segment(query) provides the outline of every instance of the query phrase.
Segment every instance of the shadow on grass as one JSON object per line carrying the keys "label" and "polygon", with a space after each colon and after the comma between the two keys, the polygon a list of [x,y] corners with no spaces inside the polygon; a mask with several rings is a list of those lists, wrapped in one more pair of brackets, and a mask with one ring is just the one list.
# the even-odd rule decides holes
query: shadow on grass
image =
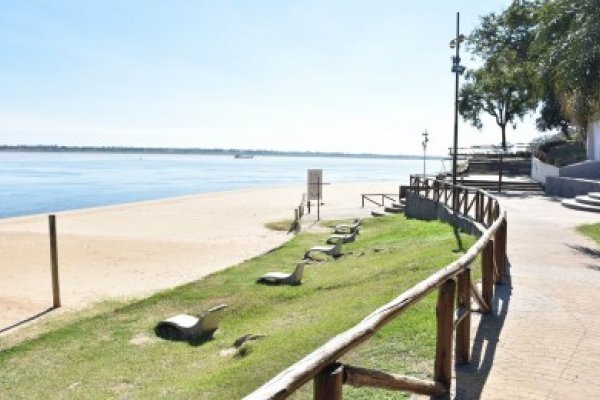
{"label": "shadow on grass", "polygon": [[457,244],[457,249],[453,250],[453,252],[458,253],[462,253],[465,251],[463,243],[461,238],[459,229],[457,227],[453,227],[453,231]]}
{"label": "shadow on grass", "polygon": [[213,332],[207,333],[206,334],[193,337],[187,337],[181,330],[169,325],[157,325],[155,328],[155,334],[159,337],[164,340],[176,342],[187,342],[191,346],[199,346],[205,343],[214,339]]}
{"label": "shadow on grass", "polygon": [[51,307],[39,313],[25,319],[7,327],[0,329],[0,334],[4,333],[16,328],[29,322],[31,322],[55,310],[57,308]]}
{"label": "shadow on grass", "polygon": [[469,364],[460,364],[456,366],[456,372],[455,399],[476,399],[480,398],[484,387],[492,367],[499,338],[508,312],[511,294],[512,294],[512,285],[510,277],[510,263],[507,262],[507,266],[503,284],[495,286],[492,312],[487,315],[482,315],[474,338],[473,339],[471,360]]}

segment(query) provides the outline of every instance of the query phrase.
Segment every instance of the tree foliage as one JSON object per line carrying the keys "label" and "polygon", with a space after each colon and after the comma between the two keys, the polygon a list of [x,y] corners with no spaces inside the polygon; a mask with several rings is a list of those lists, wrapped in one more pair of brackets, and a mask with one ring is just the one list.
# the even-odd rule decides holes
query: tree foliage
{"label": "tree foliage", "polygon": [[538,88],[539,92],[538,96],[541,103],[540,114],[536,121],[537,128],[541,131],[549,131],[558,128],[566,139],[570,139],[571,120],[562,110],[558,97],[552,85],[546,79],[540,79]]}
{"label": "tree foliage", "polygon": [[556,101],[561,113],[571,119],[584,130],[590,122],[599,116],[600,112],[600,2],[596,0],[556,0],[545,2],[539,12],[539,24],[533,44],[533,52],[539,63],[540,80],[549,90],[547,97]]}
{"label": "tree foliage", "polygon": [[469,121],[477,128],[482,129],[481,113],[487,113],[494,118],[502,133],[502,147],[506,150],[506,125],[511,124],[515,125],[517,118],[522,119],[526,113],[535,108],[536,104],[535,91],[535,79],[536,73],[535,64],[529,56],[529,50],[534,38],[535,20],[535,11],[540,7],[537,1],[516,0],[501,14],[492,13],[483,17],[480,26],[475,29],[469,37],[468,46],[471,53],[483,61],[482,67],[467,72],[466,82],[460,90],[459,111],[465,120]]}

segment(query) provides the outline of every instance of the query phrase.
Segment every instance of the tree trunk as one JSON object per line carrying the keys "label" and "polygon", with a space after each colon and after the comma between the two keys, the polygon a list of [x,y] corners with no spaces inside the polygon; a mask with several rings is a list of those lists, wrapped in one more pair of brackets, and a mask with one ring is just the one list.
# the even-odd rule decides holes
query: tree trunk
{"label": "tree trunk", "polygon": [[564,122],[560,124],[561,126],[561,131],[567,140],[570,140],[569,128],[569,124],[565,122]]}
{"label": "tree trunk", "polygon": [[502,136],[502,146],[499,161],[499,169],[498,188],[499,194],[502,190],[503,165],[503,154],[506,150],[506,123],[502,125],[501,124]]}

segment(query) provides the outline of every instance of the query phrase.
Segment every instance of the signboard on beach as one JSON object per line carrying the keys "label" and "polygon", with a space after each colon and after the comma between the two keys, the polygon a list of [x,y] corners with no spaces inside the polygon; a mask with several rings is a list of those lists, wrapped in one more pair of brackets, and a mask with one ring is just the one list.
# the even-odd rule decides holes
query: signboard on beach
{"label": "signboard on beach", "polygon": [[322,169],[308,169],[307,188],[308,201],[315,200],[321,200],[323,196],[322,195],[322,186],[323,182],[322,175]]}

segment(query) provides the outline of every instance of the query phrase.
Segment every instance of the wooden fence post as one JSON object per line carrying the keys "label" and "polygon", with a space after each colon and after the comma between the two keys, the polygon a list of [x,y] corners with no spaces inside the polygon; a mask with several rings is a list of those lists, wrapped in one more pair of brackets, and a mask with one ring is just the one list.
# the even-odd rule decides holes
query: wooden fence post
{"label": "wooden fence post", "polygon": [[478,223],[480,220],[480,194],[478,190],[475,194],[475,219]]}
{"label": "wooden fence post", "polygon": [[464,195],[464,210],[463,214],[466,216],[468,216],[468,205],[469,193],[468,189],[466,189]]}
{"label": "wooden fence post", "polygon": [[479,221],[481,223],[483,223],[485,219],[484,211],[485,207],[485,198],[483,193],[481,192],[479,192],[479,208],[480,206],[479,215],[480,216]]}
{"label": "wooden fence post", "polygon": [[503,265],[505,269],[506,268],[506,264],[508,260],[507,247],[508,244],[507,239],[507,232],[508,234],[507,227],[507,221],[508,220],[504,219],[503,226],[503,251],[502,249],[504,263],[503,261]]}
{"label": "wooden fence post", "polygon": [[53,296],[53,307],[57,308],[61,307],[60,292],[59,282],[58,267],[58,254],[57,247],[56,228],[56,224],[55,215],[49,215],[49,225],[50,243],[51,265],[52,284]]}
{"label": "wooden fence post", "polygon": [[488,307],[488,313],[492,311],[492,307],[494,284],[494,255],[493,257],[494,249],[494,244],[492,240],[489,240],[482,252],[482,297],[484,301]]}
{"label": "wooden fence post", "polygon": [[503,260],[501,239],[502,233],[502,224],[498,229],[494,235],[494,247],[493,245],[494,252],[493,257],[494,255],[495,284],[502,284],[503,278]]}
{"label": "wooden fence post", "polygon": [[471,295],[471,271],[469,268],[457,276],[457,307],[466,313],[456,328],[456,337],[455,358],[457,363],[468,363],[470,360],[470,346],[471,315],[470,311]]}
{"label": "wooden fence post", "polygon": [[456,285],[455,280],[451,279],[442,284],[439,289],[436,309],[437,323],[437,330],[436,351],[434,369],[434,380],[442,385],[449,390],[450,388],[452,376],[453,330],[454,326],[454,302],[456,290]]}
{"label": "wooden fence post", "polygon": [[497,238],[498,245],[497,260],[498,263],[497,268],[498,275],[497,283],[502,284],[505,272],[506,260],[506,255],[507,223],[504,219],[498,231]]}
{"label": "wooden fence post", "polygon": [[492,225],[493,221],[493,201],[492,197],[488,197],[487,216],[487,223],[488,227]]}
{"label": "wooden fence post", "polygon": [[323,369],[314,379],[314,400],[342,400],[343,374],[343,365],[338,363],[334,363]]}
{"label": "wooden fence post", "polygon": [[444,190],[444,204],[447,205],[448,205],[448,185],[445,181],[443,185],[442,186],[442,187]]}

